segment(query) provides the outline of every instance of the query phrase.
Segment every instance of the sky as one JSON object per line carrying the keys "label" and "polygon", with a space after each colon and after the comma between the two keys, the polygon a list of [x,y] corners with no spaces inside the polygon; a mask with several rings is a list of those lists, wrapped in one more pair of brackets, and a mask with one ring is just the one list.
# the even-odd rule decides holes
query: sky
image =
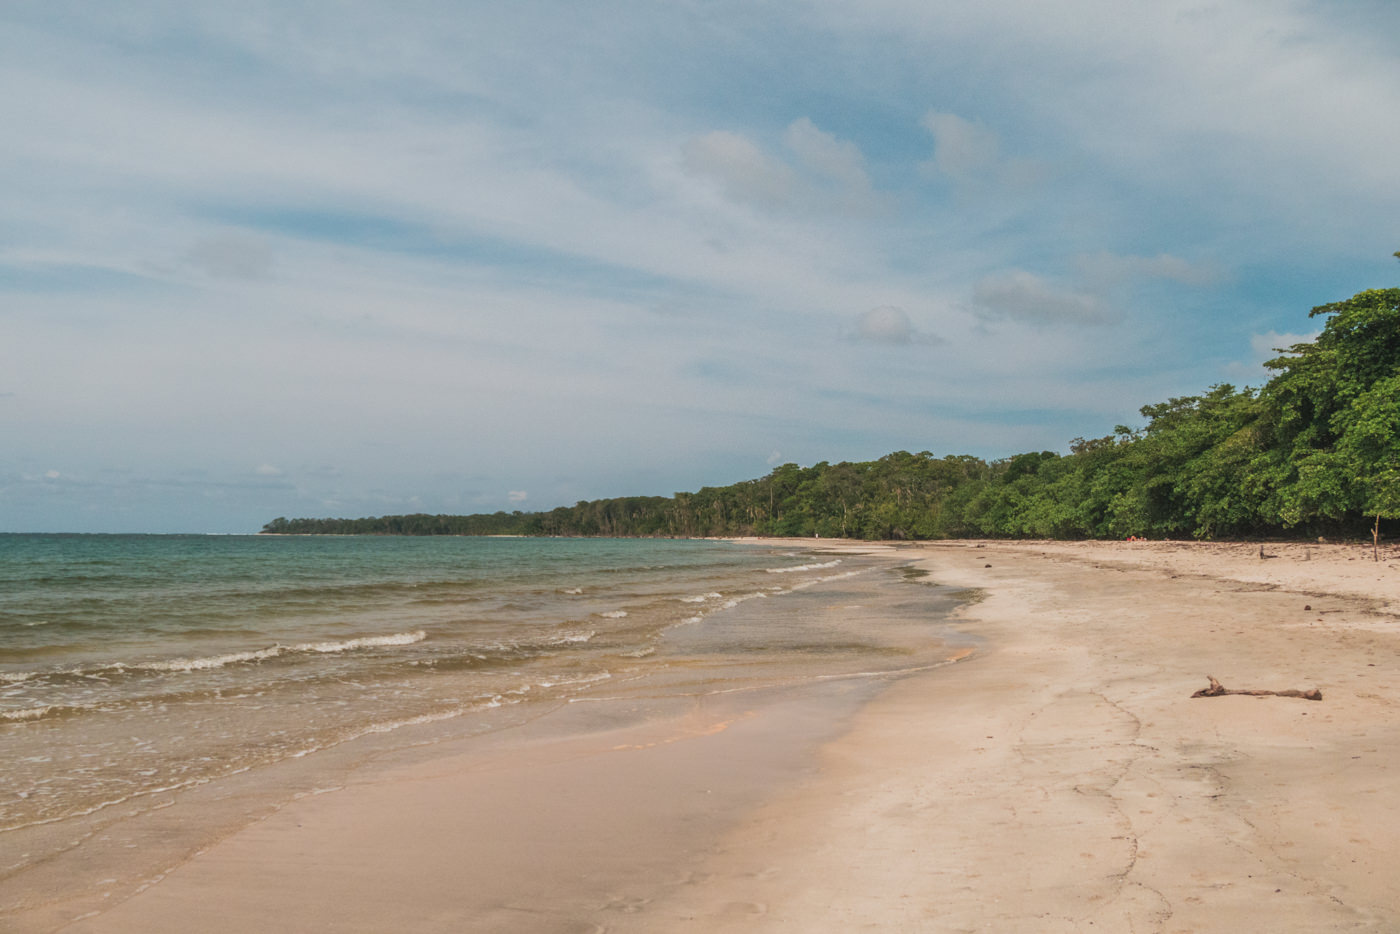
{"label": "sky", "polygon": [[1317,333],[1309,308],[1400,279],[1400,5],[1390,1],[999,0],[451,2],[125,0],[119,4],[13,0],[0,14],[0,531],[253,532],[272,518],[545,509],[606,496],[667,494],[763,476],[779,463],[875,459],[894,450],[1003,457],[1140,424],[1139,407],[1223,384],[1261,386],[1271,350]]}

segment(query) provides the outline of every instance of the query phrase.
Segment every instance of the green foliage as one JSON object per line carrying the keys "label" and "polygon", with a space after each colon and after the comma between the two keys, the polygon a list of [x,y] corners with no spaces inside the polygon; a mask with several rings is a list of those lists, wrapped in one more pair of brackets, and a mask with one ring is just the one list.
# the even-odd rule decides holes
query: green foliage
{"label": "green foliage", "polygon": [[1394,516],[1394,509],[1384,506],[1392,496],[1386,478],[1400,463],[1400,289],[1362,291],[1348,300],[1314,308],[1311,316],[1329,316],[1316,341],[1293,346],[1286,354],[1266,364],[1277,374],[1264,389],[1266,442],[1250,466],[1251,479],[1264,496],[1260,511],[1262,520],[1287,527],[1345,521],[1362,514]]}
{"label": "green foliage", "polygon": [[1291,346],[1266,365],[1276,374],[1261,390],[1217,385],[1202,393],[1142,407],[1143,427],[1118,426],[1105,438],[1072,440],[1067,456],[1045,450],[990,462],[974,457],[895,452],[875,461],[781,465],[763,478],[666,497],[627,497],[583,502],[545,512],[457,516],[410,515],[360,519],[274,519],[263,531],[284,534],[406,534],[696,537],[750,535],[918,539],[981,537],[1040,538],[1209,537],[1272,534],[1319,528],[1360,530],[1367,519],[1400,519],[1400,289],[1366,291],[1311,311],[1328,319],[1316,340]]}

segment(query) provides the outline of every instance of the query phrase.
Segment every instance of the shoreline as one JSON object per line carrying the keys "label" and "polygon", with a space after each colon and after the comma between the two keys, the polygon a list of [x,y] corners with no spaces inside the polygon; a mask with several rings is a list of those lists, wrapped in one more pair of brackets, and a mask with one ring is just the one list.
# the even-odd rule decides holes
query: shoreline
{"label": "shoreline", "polygon": [[[871,691],[722,694],[650,708],[572,704],[507,742],[427,753],[420,759],[299,800],[217,843],[128,901],[78,923],[16,930],[119,931],[216,930],[285,929],[452,931],[833,931],[861,927],[900,931],[1389,930],[1399,926],[1400,794],[1391,777],[1400,762],[1400,672],[1400,576],[1356,545],[1268,544],[1268,560],[1251,544],[999,542],[878,544],[803,539],[800,544],[835,551],[887,550],[929,572],[929,581],[981,592],[953,614],[953,628],[978,640],[976,650],[953,667],[907,675]],[[1321,703],[1284,697],[1190,698],[1210,674],[1238,689],[1322,689]]]}

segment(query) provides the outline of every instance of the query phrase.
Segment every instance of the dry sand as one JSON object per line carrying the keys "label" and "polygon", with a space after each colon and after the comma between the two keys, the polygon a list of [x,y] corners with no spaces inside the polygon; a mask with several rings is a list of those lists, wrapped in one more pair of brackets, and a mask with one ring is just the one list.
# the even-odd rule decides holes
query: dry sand
{"label": "dry sand", "polygon": [[[983,641],[959,664],[899,680],[849,716],[840,690],[723,698],[570,725],[568,709],[512,737],[365,775],[332,793],[302,799],[209,848],[133,898],[64,927],[54,911],[19,918],[20,929],[98,932],[253,931],[674,931],[1143,932],[1400,930],[1400,570],[1356,545],[1273,545],[1261,560],[1257,545],[960,543],[905,546],[937,582],[978,589],[982,598],[959,611],[959,628]],[[1191,699],[1209,674],[1233,689],[1320,688],[1324,699],[1240,696]]]}

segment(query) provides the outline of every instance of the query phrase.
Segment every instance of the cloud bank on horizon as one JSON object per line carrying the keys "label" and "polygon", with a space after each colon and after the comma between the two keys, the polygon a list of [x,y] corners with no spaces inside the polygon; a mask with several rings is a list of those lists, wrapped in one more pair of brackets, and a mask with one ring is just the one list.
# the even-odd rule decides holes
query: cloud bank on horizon
{"label": "cloud bank on horizon", "polygon": [[1400,7],[1384,0],[1187,2],[873,0],[646,4],[301,2],[80,4],[55,0],[0,9],[0,170],[7,183],[0,224],[0,531],[253,531],[270,517],[543,508],[601,496],[666,493],[766,474],[775,449],[794,462],[873,458],[896,449],[995,456],[1048,448],[1134,420],[1137,407],[1225,382],[1261,384],[1269,348],[1307,335],[1309,307],[1395,282],[1400,150]]}

